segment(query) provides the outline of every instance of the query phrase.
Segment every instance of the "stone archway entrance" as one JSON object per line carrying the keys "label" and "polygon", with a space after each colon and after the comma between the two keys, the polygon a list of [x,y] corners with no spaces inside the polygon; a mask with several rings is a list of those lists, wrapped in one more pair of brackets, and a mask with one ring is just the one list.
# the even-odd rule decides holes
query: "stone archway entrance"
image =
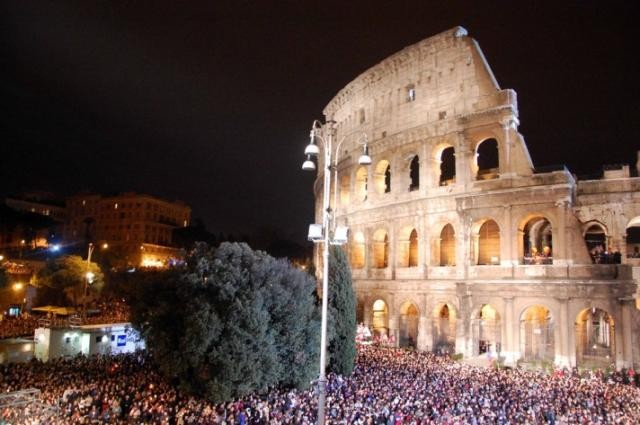
{"label": "stone archway entrance", "polygon": [[419,313],[417,308],[413,303],[407,302],[402,306],[401,310],[399,328],[400,333],[399,336],[399,347],[411,347],[416,348],[417,346],[418,331]]}
{"label": "stone archway entrance", "polygon": [[494,307],[489,304],[484,304],[472,319],[473,356],[486,354],[497,355],[501,352],[501,322],[499,314]]}
{"label": "stone archway entrance", "polygon": [[453,353],[455,349],[456,323],[456,312],[452,305],[444,303],[438,305],[433,311],[433,351],[437,353]]}
{"label": "stone archway entrance", "polygon": [[548,362],[553,362],[555,357],[554,344],[554,326],[553,319],[549,310],[545,306],[536,305],[530,307],[523,311],[520,320],[520,352],[523,360],[529,362],[543,361]]}
{"label": "stone archway entrance", "polygon": [[615,363],[615,340],[614,323],[613,319],[608,312],[599,308],[594,307],[584,310],[578,314],[575,325],[576,337],[576,364],[580,367],[594,367],[603,368]]}
{"label": "stone archway entrance", "polygon": [[373,317],[372,323],[373,333],[375,337],[388,336],[388,307],[384,300],[379,299],[374,302],[373,307]]}

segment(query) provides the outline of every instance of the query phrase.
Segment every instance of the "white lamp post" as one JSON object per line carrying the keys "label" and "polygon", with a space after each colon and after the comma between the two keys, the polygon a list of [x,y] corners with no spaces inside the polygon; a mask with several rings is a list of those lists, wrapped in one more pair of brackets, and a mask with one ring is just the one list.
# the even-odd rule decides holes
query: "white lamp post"
{"label": "white lamp post", "polygon": [[[327,137],[323,137],[319,134],[322,129],[321,122],[314,120],[310,134],[310,143],[305,150],[307,157],[302,166],[302,170],[314,171],[316,166],[312,158],[319,154],[319,148],[315,141],[316,137],[323,141],[324,159],[325,170],[323,174],[323,211],[322,224],[310,224],[308,238],[315,243],[323,243],[323,264],[321,337],[320,368],[318,382],[318,416],[317,423],[321,425],[325,424],[326,378],[327,324],[328,297],[329,253],[329,244],[341,245],[347,242],[348,227],[342,226],[336,226],[335,212],[333,216],[333,232],[329,228],[332,213],[329,203],[330,198],[331,176],[332,167],[334,172],[334,207],[337,208],[338,162],[339,149],[345,137],[338,144],[335,151],[335,162],[332,162],[332,145],[335,132],[335,121],[331,120],[326,123]],[[364,137],[364,153],[360,157],[358,162],[362,165],[371,165],[371,159],[368,155],[366,135],[362,135],[358,142]],[[330,239],[330,233],[333,233],[333,239]]]}

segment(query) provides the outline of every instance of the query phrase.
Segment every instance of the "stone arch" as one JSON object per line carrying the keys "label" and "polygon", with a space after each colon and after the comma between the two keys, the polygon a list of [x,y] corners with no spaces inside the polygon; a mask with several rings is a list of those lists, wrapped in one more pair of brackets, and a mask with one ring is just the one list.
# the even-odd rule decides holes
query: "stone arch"
{"label": "stone arch", "polygon": [[383,335],[388,337],[389,325],[389,308],[387,303],[383,298],[376,297],[376,298],[372,305],[372,328],[374,336],[380,337]]}
{"label": "stone arch", "polygon": [[456,327],[458,316],[457,310],[453,304],[446,302],[441,302],[436,305],[432,311],[432,325],[433,351],[440,353],[453,353],[455,349]]}
{"label": "stone arch", "polygon": [[593,220],[583,224],[583,235],[586,246],[593,263],[599,263],[604,262],[604,253],[609,251],[608,240],[608,233],[607,226],[597,220]]}
{"label": "stone arch", "polygon": [[640,215],[630,220],[626,227],[626,252],[628,257],[635,258],[640,258]]}
{"label": "stone arch", "polygon": [[398,267],[417,267],[419,258],[418,249],[418,234],[415,228],[411,226],[405,226],[400,232],[398,240],[398,250],[397,255],[398,263]]}
{"label": "stone arch", "polygon": [[417,348],[418,328],[420,312],[416,304],[410,301],[406,301],[400,308],[399,327],[399,338],[398,342],[400,347],[410,347]]}
{"label": "stone arch", "polygon": [[350,255],[351,267],[354,269],[359,269],[364,268],[366,259],[365,258],[365,251],[366,241],[363,232],[358,231],[353,234],[353,236],[350,248]]}
{"label": "stone arch", "polygon": [[375,268],[387,268],[389,264],[389,239],[387,231],[384,229],[379,229],[374,232],[373,239],[373,253],[372,258],[373,262],[372,266]]}
{"label": "stone arch", "polygon": [[501,325],[501,318],[496,308],[489,304],[484,304],[479,308],[473,311],[471,318],[472,352],[474,356],[486,354],[494,355],[501,353],[501,336],[502,332]]}
{"label": "stone arch", "polygon": [[550,309],[542,305],[537,304],[529,306],[522,311],[520,315],[520,352],[521,358],[525,361],[538,361],[553,362],[555,357],[554,322]]}
{"label": "stone arch", "polygon": [[409,178],[410,182],[409,187],[409,191],[414,191],[419,189],[420,183],[420,163],[418,155],[414,155],[410,162],[409,169]]}
{"label": "stone arch", "polygon": [[383,194],[391,192],[391,166],[389,160],[380,160],[377,164],[374,171],[374,185],[375,191],[379,194]]}
{"label": "stone arch", "polygon": [[447,146],[441,151],[439,161],[440,161],[439,180],[439,186],[445,186],[450,185],[455,183],[456,172],[455,155],[455,148],[452,146]]}
{"label": "stone arch", "polygon": [[475,263],[479,265],[495,265],[500,264],[500,228],[495,220],[489,218],[477,221],[472,227],[473,249]]}
{"label": "stone arch", "polygon": [[439,251],[440,255],[439,262],[440,266],[455,266],[456,262],[456,241],[455,230],[453,226],[448,222],[442,229],[440,233],[440,241],[439,239],[440,247]]}
{"label": "stone arch", "polygon": [[357,168],[354,187],[354,191],[355,199],[361,202],[367,200],[368,186],[368,168],[363,166]]}
{"label": "stone arch", "polygon": [[340,177],[340,184],[339,188],[340,196],[340,206],[348,206],[350,201],[350,192],[351,194],[350,185],[350,176],[347,174],[345,174]]}
{"label": "stone arch", "polygon": [[518,230],[521,237],[518,241],[519,255],[522,255],[524,264],[552,264],[553,256],[553,236],[552,231],[553,227],[551,221],[543,214],[534,213],[528,215],[521,220]]}
{"label": "stone arch", "polygon": [[580,311],[576,318],[575,326],[576,360],[577,367],[606,367],[615,362],[615,324],[612,316],[605,310],[594,306]]}
{"label": "stone arch", "polygon": [[488,138],[479,142],[475,147],[476,156],[475,160],[477,169],[477,180],[481,180],[494,179],[499,177],[499,142],[494,138]]}

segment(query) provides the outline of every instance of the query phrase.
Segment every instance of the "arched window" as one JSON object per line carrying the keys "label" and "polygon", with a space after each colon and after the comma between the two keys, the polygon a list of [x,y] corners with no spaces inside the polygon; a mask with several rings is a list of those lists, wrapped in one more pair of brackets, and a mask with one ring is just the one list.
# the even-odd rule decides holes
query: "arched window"
{"label": "arched window", "polygon": [[389,242],[387,232],[383,230],[379,230],[374,234],[373,249],[373,268],[384,268],[388,267],[388,244]]}
{"label": "arched window", "polygon": [[373,317],[372,324],[374,335],[377,336],[387,335],[388,325],[388,308],[386,303],[383,300],[379,299],[373,303]]}
{"label": "arched window", "polygon": [[410,166],[410,182],[409,191],[419,190],[419,158],[416,154],[411,161]]}
{"label": "arched window", "polygon": [[527,222],[523,230],[524,264],[552,264],[553,255],[552,230],[550,222],[544,217],[534,217]]}
{"label": "arched window", "polygon": [[455,232],[453,227],[450,223],[444,226],[441,232],[440,241],[440,266],[454,266],[456,263],[455,236]]}
{"label": "arched window", "polygon": [[409,256],[408,267],[418,267],[418,235],[415,229],[411,232],[409,239]]}
{"label": "arched window", "polygon": [[359,269],[365,267],[365,238],[362,232],[357,232],[354,236],[352,241],[350,253],[351,261],[351,267],[354,269]]}
{"label": "arched window", "polygon": [[549,309],[543,306],[537,305],[528,308],[522,313],[520,321],[520,353],[524,361],[546,361],[553,362],[555,356],[553,320]]}
{"label": "arched window", "polygon": [[477,179],[482,180],[493,179],[499,177],[499,161],[498,144],[495,139],[488,139],[481,142],[477,147],[477,162],[478,170]]}
{"label": "arched window", "polygon": [[385,160],[382,160],[376,165],[374,179],[374,184],[376,192],[380,194],[389,193],[391,190],[391,169],[389,161]]}
{"label": "arched window", "polygon": [[605,367],[615,363],[615,342],[614,321],[608,312],[596,307],[583,310],[578,316],[576,320],[576,361],[578,366],[588,365],[591,367]]}
{"label": "arched window", "polygon": [[368,171],[366,167],[362,166],[357,169],[356,176],[356,180],[354,190],[357,201],[364,201],[367,199],[368,179]]}
{"label": "arched window", "polygon": [[472,320],[473,354],[478,355],[486,353],[491,353],[495,354],[501,352],[501,322],[500,315],[494,307],[485,303]]}
{"label": "arched window", "polygon": [[488,220],[483,223],[479,230],[478,237],[478,265],[494,265],[500,263],[500,234],[498,224],[493,220]]}
{"label": "arched window", "polygon": [[633,218],[627,225],[626,232],[626,253],[628,258],[633,258],[635,259],[640,258],[640,216]]}
{"label": "arched window", "polygon": [[455,151],[453,147],[448,147],[442,151],[440,162],[440,172],[439,185],[444,186],[449,185],[455,183],[456,168],[455,167]]}
{"label": "arched window", "polygon": [[586,231],[584,235],[585,242],[593,263],[606,263],[605,253],[608,252],[607,240],[605,228],[600,224],[591,224]]}
{"label": "arched window", "polygon": [[350,199],[350,179],[349,175],[343,175],[340,179],[340,202],[342,206],[348,206]]}

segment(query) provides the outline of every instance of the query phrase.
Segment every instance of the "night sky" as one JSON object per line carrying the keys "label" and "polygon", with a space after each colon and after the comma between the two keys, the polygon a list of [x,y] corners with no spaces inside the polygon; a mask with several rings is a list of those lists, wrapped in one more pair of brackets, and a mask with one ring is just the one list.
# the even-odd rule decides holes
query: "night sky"
{"label": "night sky", "polygon": [[0,5],[0,48],[4,64],[0,69],[1,140],[0,145],[0,196],[27,190],[45,190],[59,193],[136,191],[185,201],[213,232],[249,233],[266,228],[280,229],[283,236],[303,242],[308,224],[313,221],[312,175],[299,170],[312,121],[322,118],[322,109],[343,86],[370,67],[404,47],[460,24],[479,42],[501,87],[518,91],[521,128],[535,165],[565,164],[576,174],[597,173],[605,163],[635,163],[640,137],[640,95],[638,2],[577,2],[570,6],[554,2],[443,1],[439,2],[305,1],[132,1],[26,2],[21,0]]}

